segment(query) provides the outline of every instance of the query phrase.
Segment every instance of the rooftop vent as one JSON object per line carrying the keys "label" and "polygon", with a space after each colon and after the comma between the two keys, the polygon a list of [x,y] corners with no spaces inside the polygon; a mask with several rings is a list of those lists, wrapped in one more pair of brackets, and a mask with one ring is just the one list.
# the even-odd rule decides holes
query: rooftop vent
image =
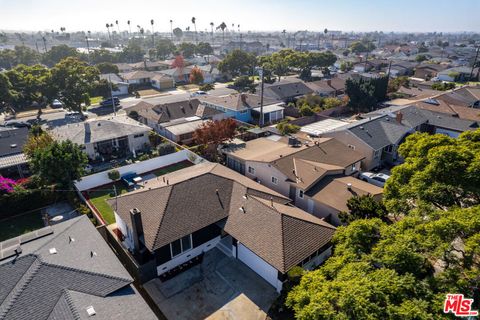
{"label": "rooftop vent", "polygon": [[73,237],[69,236],[69,243],[71,243],[75,241],[75,239]]}
{"label": "rooftop vent", "polygon": [[248,195],[245,193],[243,196],[244,199],[248,199]]}
{"label": "rooftop vent", "polygon": [[347,183],[347,189],[350,190],[352,189],[352,184],[351,183]]}
{"label": "rooftop vent", "polygon": [[240,211],[244,213],[246,213],[246,210],[243,206],[239,208]]}
{"label": "rooftop vent", "polygon": [[92,316],[96,315],[96,312],[94,308],[92,307],[94,306],[89,306],[89,308],[88,306],[86,310],[88,315],[88,316]]}
{"label": "rooftop vent", "polygon": [[90,254],[92,259],[94,256],[97,256],[97,253],[95,251],[91,251]]}
{"label": "rooftop vent", "polygon": [[55,247],[51,248],[49,250],[50,255],[51,254],[57,254],[57,251]]}
{"label": "rooftop vent", "polygon": [[10,147],[12,148],[16,148],[17,146],[17,144],[11,144]]}

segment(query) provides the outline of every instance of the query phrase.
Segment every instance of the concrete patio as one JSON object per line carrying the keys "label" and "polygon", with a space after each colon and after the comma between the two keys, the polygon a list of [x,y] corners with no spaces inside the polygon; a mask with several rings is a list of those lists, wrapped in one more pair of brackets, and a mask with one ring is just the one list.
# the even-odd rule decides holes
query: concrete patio
{"label": "concrete patio", "polygon": [[190,320],[203,319],[215,320],[224,319],[261,320],[265,319],[267,311],[277,296],[275,289],[247,266],[232,257],[228,257],[218,249],[214,248],[206,253],[202,263],[163,283],[157,278],[146,283],[144,287],[163,313],[169,319],[186,319]]}

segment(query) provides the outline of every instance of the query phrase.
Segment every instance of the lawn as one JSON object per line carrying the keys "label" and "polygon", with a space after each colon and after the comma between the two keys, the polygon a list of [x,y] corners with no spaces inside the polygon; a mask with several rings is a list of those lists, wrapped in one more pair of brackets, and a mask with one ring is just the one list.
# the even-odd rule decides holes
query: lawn
{"label": "lawn", "polygon": [[6,219],[0,221],[0,242],[23,234],[45,227],[44,222],[39,211],[36,211],[24,214],[23,214]]}
{"label": "lawn", "polygon": [[[115,197],[113,185],[115,185],[116,189],[117,195],[120,195],[128,192],[126,186],[121,182],[116,182],[115,184],[107,185],[100,188],[102,189],[96,190],[88,191],[90,201],[100,213],[105,221],[110,224],[115,222],[114,213],[112,209],[105,200],[107,200]],[[186,160],[181,162],[170,165],[156,170],[151,172],[157,176],[159,176],[185,168],[194,165],[189,161]]]}
{"label": "lawn", "polygon": [[98,105],[103,99],[103,97],[102,96],[99,96],[95,97],[91,97],[90,99],[90,103],[93,107],[93,105]]}

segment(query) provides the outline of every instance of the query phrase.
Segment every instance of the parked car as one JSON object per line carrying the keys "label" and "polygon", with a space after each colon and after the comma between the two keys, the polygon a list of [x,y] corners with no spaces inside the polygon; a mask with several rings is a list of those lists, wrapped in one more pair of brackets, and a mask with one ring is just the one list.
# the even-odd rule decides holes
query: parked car
{"label": "parked car", "polygon": [[4,126],[10,126],[18,128],[25,127],[31,128],[31,124],[25,121],[13,120],[9,120],[4,122]]}
{"label": "parked car", "polygon": [[199,91],[194,92],[191,96],[194,97],[196,96],[207,95],[207,92],[199,90]]}
{"label": "parked car", "polygon": [[384,186],[386,182],[390,177],[389,175],[381,173],[363,172],[364,173],[360,173],[359,178],[360,179],[364,181],[380,187]]}
{"label": "parked car", "polygon": [[[111,106],[112,104],[112,100],[111,98],[107,98],[109,99],[106,99],[100,102],[100,105],[103,106]],[[120,105],[120,102],[118,97],[114,97],[113,100],[115,105],[116,106]]]}
{"label": "parked car", "polygon": [[51,103],[51,107],[54,108],[63,108],[64,105],[63,104],[60,100],[56,99]]}

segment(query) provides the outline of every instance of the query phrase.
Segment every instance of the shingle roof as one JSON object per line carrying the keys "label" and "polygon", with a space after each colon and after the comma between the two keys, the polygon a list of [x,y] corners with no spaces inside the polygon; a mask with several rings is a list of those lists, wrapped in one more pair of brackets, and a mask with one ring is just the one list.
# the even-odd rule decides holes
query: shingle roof
{"label": "shingle roof", "polygon": [[18,154],[23,152],[23,148],[28,138],[28,134],[29,130],[25,127],[20,128],[8,127],[0,127],[0,158],[7,155]]}
{"label": "shingle roof", "polygon": [[[314,91],[307,86],[301,81],[296,81],[292,82],[288,81],[290,82],[267,84],[269,85],[264,85],[264,92],[265,96],[276,99],[283,100],[292,98],[312,93]],[[257,88],[257,91],[260,92],[260,88]]]}
{"label": "shingle roof", "polygon": [[[210,104],[223,107],[227,109],[239,111],[246,109],[250,109],[255,108],[260,106],[261,97],[258,95],[244,93],[240,94],[233,94],[222,96],[213,96],[207,95],[199,98],[201,101]],[[275,99],[267,97],[264,97],[263,105],[265,106],[279,103],[279,101]]]}
{"label": "shingle roof", "polygon": [[[132,279],[86,216],[82,216],[50,227],[54,232],[33,240],[27,235],[1,242],[1,248],[13,243],[20,243],[21,251],[18,255],[5,258],[0,263],[0,319],[85,319],[87,303],[85,299],[73,301],[70,295],[75,292],[81,292],[85,297],[94,296],[98,297],[98,302],[110,310],[96,313],[96,319],[111,319],[111,312],[127,313],[134,309],[139,318],[146,319],[157,319],[140,296],[131,286]],[[130,288],[130,294],[123,295],[123,303],[120,304],[109,296],[124,288]],[[58,253],[54,254],[49,253],[50,248],[55,248]],[[122,316],[115,319],[131,319],[128,317]]]}
{"label": "shingle roof", "polygon": [[[319,219],[297,208],[285,205],[289,199],[219,164],[205,163],[165,175],[165,183],[162,177],[147,186],[148,190],[135,191],[107,201],[126,224],[131,225],[129,210],[136,208],[141,212],[145,246],[152,251],[195,231],[226,218],[225,230],[277,269],[284,272],[329,242],[334,231],[334,227]],[[300,229],[300,234],[294,235],[293,227]],[[245,216],[239,209],[243,206],[246,211]],[[270,206],[274,201],[274,209]]]}
{"label": "shingle roof", "polygon": [[102,119],[98,118],[94,120],[77,123],[69,124],[52,129],[50,132],[55,139],[63,141],[64,140],[70,140],[73,142],[81,145],[91,143],[122,137],[134,134],[138,134],[147,132],[151,130],[148,126],[129,118],[125,116],[119,116],[115,117],[107,118]]}
{"label": "shingle roof", "polygon": [[386,115],[384,116],[377,117],[370,119],[366,119],[356,122],[348,127],[348,130],[353,133],[362,140],[369,145],[375,150],[378,150],[386,146],[393,144],[398,144],[401,140],[411,129],[396,122],[395,119]]}

